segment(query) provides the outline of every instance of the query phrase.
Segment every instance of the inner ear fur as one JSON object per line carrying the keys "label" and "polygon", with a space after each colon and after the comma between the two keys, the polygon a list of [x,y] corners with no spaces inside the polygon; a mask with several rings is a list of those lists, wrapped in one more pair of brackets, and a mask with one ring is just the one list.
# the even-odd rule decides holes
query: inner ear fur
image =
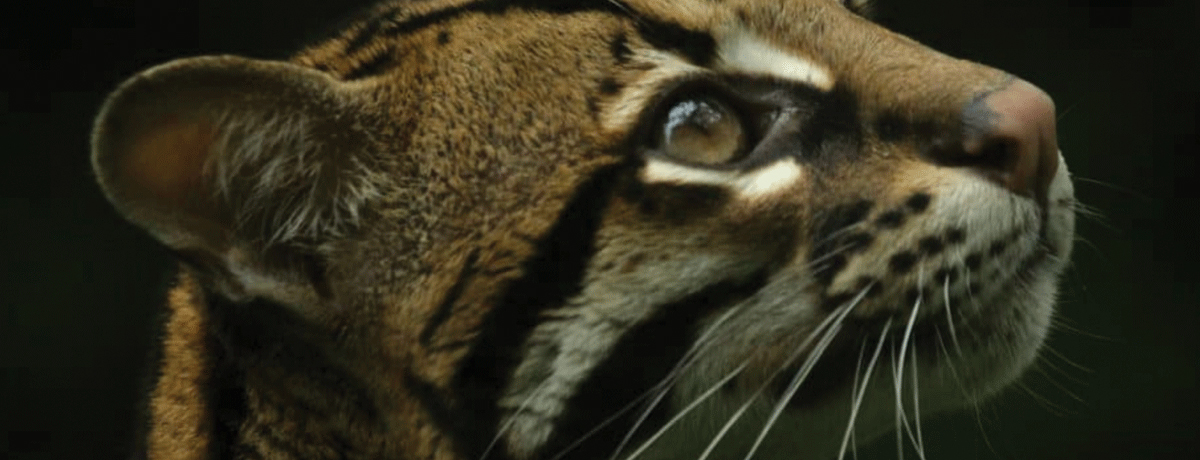
{"label": "inner ear fur", "polygon": [[345,236],[357,228],[367,203],[381,195],[373,146],[355,94],[325,73],[288,63],[221,56],[182,59],[146,70],[123,83],[106,101],[95,123],[92,140],[92,163],[102,190],[121,214],[168,246],[214,276],[224,279],[231,294],[252,295],[264,290],[274,292],[294,279],[307,279],[311,274],[296,274],[272,264],[272,260],[309,260],[312,255],[296,253]]}

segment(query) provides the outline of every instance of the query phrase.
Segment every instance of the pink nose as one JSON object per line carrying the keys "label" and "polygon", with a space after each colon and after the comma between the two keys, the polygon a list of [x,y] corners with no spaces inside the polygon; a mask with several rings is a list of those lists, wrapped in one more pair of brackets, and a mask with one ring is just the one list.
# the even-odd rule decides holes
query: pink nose
{"label": "pink nose", "polygon": [[1016,80],[1006,87],[988,94],[967,106],[963,111],[963,143],[959,158],[946,158],[951,165],[972,167],[986,177],[1017,194],[1034,198],[1045,203],[1048,188],[1058,169],[1058,152],[1055,123],[1055,108],[1052,100],[1044,91],[1023,80]]}

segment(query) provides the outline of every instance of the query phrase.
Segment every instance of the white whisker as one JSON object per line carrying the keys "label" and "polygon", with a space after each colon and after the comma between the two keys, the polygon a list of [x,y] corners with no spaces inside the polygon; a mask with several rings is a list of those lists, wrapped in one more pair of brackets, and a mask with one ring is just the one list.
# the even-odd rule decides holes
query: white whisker
{"label": "white whisker", "polygon": [[949,350],[946,347],[945,342],[941,335],[940,331],[935,331],[939,345],[946,359],[942,362],[949,367],[952,378],[953,378],[965,397],[969,399],[971,395],[968,391],[966,386],[959,375],[955,366]]}
{"label": "white whisker", "polygon": [[920,388],[918,380],[917,354],[916,337],[912,337],[912,357],[911,362],[912,368],[911,372],[912,380],[912,393],[914,410],[913,419],[913,423],[916,427],[916,445],[918,457],[923,460],[925,459],[925,452],[922,435],[919,396],[919,392]]}
{"label": "white whisker", "polygon": [[607,418],[599,423],[590,430],[565,447],[557,454],[550,458],[550,460],[560,460],[569,453],[585,441],[605,427],[613,422],[647,398],[654,394],[656,388],[652,388],[645,392],[619,409]]}
{"label": "white whisker", "polygon": [[695,363],[701,354],[700,350],[712,344],[712,337],[722,324],[734,315],[740,309],[736,307],[729,309],[703,332],[694,344],[662,381],[650,390],[658,393],[643,411],[613,452],[609,460],[616,460],[622,451],[653,410],[669,392],[673,385],[682,375],[685,370]]}
{"label": "white whisker", "polygon": [[[480,460],[486,459],[491,452],[503,437],[503,436],[513,425],[517,418],[515,417],[509,417],[507,421],[498,429],[496,434],[480,456]],[[540,396],[543,391],[549,387],[549,381],[543,381],[523,400],[514,413],[519,413],[525,410],[528,406],[536,397]]]}
{"label": "white whisker", "polygon": [[846,307],[823,335],[822,339],[817,344],[791,382],[762,429],[746,456],[744,460],[749,460],[761,445],[770,429],[776,422],[781,414],[818,361],[841,328],[844,319],[858,302],[863,298],[870,288],[869,285],[853,300],[849,307]]}
{"label": "white whisker", "polygon": [[809,267],[816,267],[826,261],[841,255],[848,250],[854,247],[854,244],[846,244],[832,249],[825,254],[808,262]]}
{"label": "white whisker", "polygon": [[1014,386],[1023,391],[1052,414],[1058,417],[1066,417],[1071,412],[1062,406],[1039,394],[1023,382],[1016,382]]}
{"label": "white whisker", "polygon": [[749,365],[750,359],[748,359],[720,380],[709,389],[686,406],[677,414],[660,428],[657,432],[639,446],[640,447],[628,456],[625,460],[633,460],[645,451],[674,425],[708,398],[727,383],[743,371]]}
{"label": "white whisker", "polygon": [[894,344],[891,348],[892,352],[892,357],[891,361],[893,382],[895,394],[895,426],[897,457],[901,460],[904,458],[904,447],[903,442],[904,428],[908,426],[905,417],[905,412],[902,406],[902,400],[900,396],[900,385],[901,379],[897,370],[896,359],[896,350]]}
{"label": "white whisker", "polygon": [[[837,318],[845,316],[859,302],[869,289],[869,286],[850,303],[841,307],[818,324],[809,335],[784,361],[784,365],[771,374],[731,416],[718,432],[697,460],[705,460],[715,449],[718,444],[733,426],[744,414],[758,397],[767,387],[782,371],[786,367],[786,363],[794,361],[809,345],[817,336],[822,334]],[[633,460],[631,456],[628,460]]]}
{"label": "white whisker", "polygon": [[874,352],[865,372],[863,378],[862,386],[857,389],[847,429],[844,435],[838,459],[842,460],[850,440],[853,435],[853,430],[861,405],[863,399],[878,358],[885,342],[891,325],[891,321],[890,317],[885,324]]}
{"label": "white whisker", "polygon": [[903,458],[903,432],[906,431],[914,445],[918,444],[908,420],[903,406],[902,387],[904,367],[903,363],[906,359],[908,346],[912,340],[912,333],[923,299],[923,290],[918,290],[918,295],[909,317],[901,343],[898,357],[893,356],[893,373],[896,408],[897,440],[898,454]]}
{"label": "white whisker", "polygon": [[947,324],[948,326],[953,344],[958,357],[962,358],[962,350],[958,338],[950,301],[949,288],[950,280],[948,275],[944,281],[943,286],[944,308],[945,308]]}
{"label": "white whisker", "polygon": [[864,226],[864,221],[860,221],[841,228],[832,232],[821,239],[814,242],[812,246],[818,247],[848,233]]}
{"label": "white whisker", "polygon": [[[860,351],[855,366],[851,388],[850,397],[850,409],[847,425],[847,433],[843,440],[839,453],[838,460],[842,460],[845,454],[847,443],[856,444],[857,442],[855,428],[855,421],[859,407],[859,402],[856,396],[859,392],[860,378],[862,378],[864,373],[862,365],[868,340],[864,338],[860,346]],[[856,449],[852,453],[854,458],[857,458]],[[860,382],[864,385],[868,382]]]}

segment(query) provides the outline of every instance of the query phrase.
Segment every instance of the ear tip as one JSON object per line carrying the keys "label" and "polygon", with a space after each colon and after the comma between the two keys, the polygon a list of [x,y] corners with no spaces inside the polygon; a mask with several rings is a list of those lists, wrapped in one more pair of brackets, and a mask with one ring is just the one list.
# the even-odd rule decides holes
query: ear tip
{"label": "ear tip", "polygon": [[159,96],[176,76],[189,72],[193,69],[229,60],[228,56],[204,56],[199,57],[179,59],[148,68],[128,78],[121,83],[110,93],[101,106],[93,123],[91,135],[91,159],[94,170],[99,177],[102,187],[107,188],[104,181],[114,173],[116,157],[122,152],[123,142],[136,135],[135,130],[142,130],[146,128],[130,122],[139,112],[147,109],[147,105]]}
{"label": "ear tip", "polygon": [[[343,209],[373,197],[371,179],[354,169],[358,163],[347,156],[365,156],[373,152],[348,106],[356,100],[353,91],[326,73],[292,63],[227,56],[204,56],[173,61],[146,70],[121,83],[103,104],[94,123],[91,140],[91,160],[96,179],[109,201],[124,217],[164,240],[178,241],[177,235],[199,236],[204,241],[218,240],[213,234],[255,228],[240,236],[249,239],[266,239],[252,222],[285,222],[271,236],[297,229],[323,229],[348,227]],[[336,143],[311,142],[310,135],[312,130],[340,133]]]}
{"label": "ear tip", "polygon": [[232,56],[205,56],[174,60],[145,70],[123,81],[106,99],[99,110],[92,127],[90,160],[98,184],[106,197],[123,216],[145,227],[146,204],[152,202],[173,207],[180,203],[201,172],[205,152],[211,143],[215,128],[203,110],[203,99],[204,81],[224,69],[247,68],[253,60]]}
{"label": "ear tip", "polygon": [[230,55],[214,55],[178,59],[148,68],[125,80],[114,89],[102,104],[94,121],[91,136],[91,159],[94,172],[98,175],[101,186],[108,191],[111,185],[107,183],[119,169],[133,143],[146,134],[174,122],[201,120],[214,114],[207,113],[206,107],[213,96],[236,86],[267,68],[288,65],[281,62],[262,61]]}
{"label": "ear tip", "polygon": [[119,141],[137,133],[128,130],[144,130],[145,118],[138,115],[153,115],[171,112],[193,115],[204,105],[229,96],[230,92],[247,92],[247,88],[272,88],[283,91],[303,85],[298,83],[315,79],[324,84],[334,83],[332,77],[316,70],[302,67],[288,62],[259,60],[232,55],[210,55],[177,59],[145,69],[122,82],[106,99],[102,105],[94,122],[92,133],[92,160],[97,172],[103,172],[113,151],[119,147]]}

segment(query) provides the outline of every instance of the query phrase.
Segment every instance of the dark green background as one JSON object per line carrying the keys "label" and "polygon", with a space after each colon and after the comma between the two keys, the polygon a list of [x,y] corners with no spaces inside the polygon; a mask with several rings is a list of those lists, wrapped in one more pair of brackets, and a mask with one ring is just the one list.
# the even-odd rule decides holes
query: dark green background
{"label": "dark green background", "polygon": [[[1103,218],[1081,217],[1074,261],[1065,278],[1060,320],[1041,363],[1010,391],[974,412],[941,418],[924,425],[930,459],[1200,458],[1200,413],[1196,389],[1200,317],[1195,290],[1197,245],[1194,195],[1198,64],[1197,3],[1193,0],[909,0],[881,0],[881,21],[946,53],[998,66],[1036,83],[1053,95],[1058,103],[1060,144],[1075,175],[1079,200],[1101,211]],[[259,57],[281,56],[355,5],[337,1],[259,1],[153,2],[100,0],[62,4],[8,1],[0,10],[0,290],[0,353],[4,386],[0,391],[0,458],[118,458],[127,451],[154,319],[170,275],[166,252],[114,216],[94,186],[86,159],[90,118],[108,90],[138,69],[176,57],[210,53],[235,53]],[[894,456],[894,441],[884,440],[872,453]]]}

